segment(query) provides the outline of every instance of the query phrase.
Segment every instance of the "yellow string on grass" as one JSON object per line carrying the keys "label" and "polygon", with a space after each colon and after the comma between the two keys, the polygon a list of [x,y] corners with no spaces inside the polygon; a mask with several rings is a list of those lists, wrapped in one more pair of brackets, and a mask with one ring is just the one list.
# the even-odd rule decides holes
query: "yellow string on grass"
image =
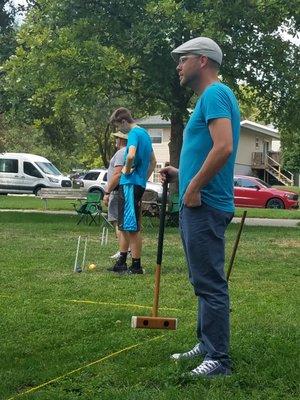
{"label": "yellow string on grass", "polygon": [[167,335],[164,335],[157,336],[148,340],[132,345],[120,350],[110,354],[102,358],[97,360],[64,374],[57,377],[32,388],[15,395],[6,400],[13,400],[26,394],[34,392],[44,387],[60,380],[75,373],[91,366],[97,364],[106,360],[110,358],[118,355],[126,351],[128,351],[141,345],[145,343],[153,341],[161,338]]}
{"label": "yellow string on grass", "polygon": [[[111,306],[128,307],[133,308],[137,308],[152,309],[152,306],[140,305],[136,304],[124,303],[118,303],[102,302],[86,300],[65,300],[68,302],[80,303],[95,304]],[[172,311],[182,311],[182,310],[174,308],[162,307],[158,308],[161,310]]]}

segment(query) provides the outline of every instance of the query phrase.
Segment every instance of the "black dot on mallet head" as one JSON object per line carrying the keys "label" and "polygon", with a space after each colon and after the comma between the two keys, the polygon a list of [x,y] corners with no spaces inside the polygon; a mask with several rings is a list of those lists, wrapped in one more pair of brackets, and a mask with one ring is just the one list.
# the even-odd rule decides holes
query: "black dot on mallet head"
{"label": "black dot on mallet head", "polygon": [[148,320],[144,320],[143,323],[144,326],[146,326],[150,323],[149,322]]}
{"label": "black dot on mallet head", "polygon": [[163,323],[164,327],[168,327],[169,325],[169,321],[164,321],[164,325]]}

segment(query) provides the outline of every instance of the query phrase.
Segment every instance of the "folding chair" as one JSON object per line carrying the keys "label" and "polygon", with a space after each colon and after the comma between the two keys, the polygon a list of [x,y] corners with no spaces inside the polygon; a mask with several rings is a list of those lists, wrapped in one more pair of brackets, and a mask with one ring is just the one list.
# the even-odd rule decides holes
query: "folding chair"
{"label": "folding chair", "polygon": [[78,226],[84,219],[87,223],[89,220],[89,226],[93,223],[97,224],[96,218],[98,217],[100,222],[100,218],[102,210],[102,209],[100,201],[100,194],[98,193],[88,193],[87,196],[87,201],[78,207],[73,202],[73,205],[79,217],[77,224]]}
{"label": "folding chair", "polygon": [[147,225],[146,221],[148,222],[150,227],[154,226],[153,222],[153,218],[157,218],[159,216],[160,208],[158,201],[158,193],[155,191],[148,189],[146,189],[143,195],[142,200],[142,204],[141,208],[142,216],[148,218],[143,218],[142,223],[144,226]]}
{"label": "folding chair", "polygon": [[166,225],[172,227],[178,227],[179,225],[179,211],[180,207],[179,200],[179,193],[175,193],[169,196],[167,212],[166,213]]}

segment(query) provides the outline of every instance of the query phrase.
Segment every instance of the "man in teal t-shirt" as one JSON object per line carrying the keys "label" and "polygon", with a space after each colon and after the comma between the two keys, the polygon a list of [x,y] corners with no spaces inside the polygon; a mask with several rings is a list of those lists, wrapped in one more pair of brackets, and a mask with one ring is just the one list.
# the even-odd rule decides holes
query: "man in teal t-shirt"
{"label": "man in teal t-shirt", "polygon": [[[145,190],[146,183],[155,168],[156,162],[152,146],[152,141],[147,131],[135,124],[133,119],[129,110],[125,108],[120,108],[115,110],[110,119],[111,124],[124,133],[128,133],[128,137],[124,163],[119,185],[118,198],[118,214],[119,244],[120,256],[113,267],[107,270],[119,273],[127,272],[133,274],[143,274],[143,269],[141,265],[141,258],[142,242],[140,230],[141,216],[141,204],[142,196]],[[126,264],[127,252],[129,246],[131,250],[132,260],[132,266],[128,269]]]}
{"label": "man in teal t-shirt", "polygon": [[143,128],[136,125],[132,127],[128,133],[128,140],[125,155],[125,161],[128,155],[130,147],[134,147],[136,150],[134,160],[132,167],[132,172],[128,174],[122,174],[120,184],[130,184],[139,185],[145,189],[148,178],[148,171],[153,151],[152,146],[152,142],[150,137],[147,131]]}
{"label": "man in teal t-shirt", "polygon": [[177,68],[181,87],[189,86],[199,97],[197,103],[183,133],[183,142],[178,170],[170,166],[161,170],[162,180],[173,181],[179,177],[180,215],[180,230],[187,261],[190,282],[198,299],[197,343],[194,348],[186,352],[173,354],[171,358],[176,361],[202,356],[205,360],[189,373],[193,377],[203,376],[228,375],[232,372],[229,354],[229,306],[228,287],[224,271],[225,246],[224,241],[225,230],[232,218],[234,209],[233,184],[234,163],[238,144],[240,125],[239,107],[231,89],[218,81],[218,71],[222,61],[222,50],[211,38],[199,37],[185,43],[174,50],[172,56],[178,64]]}
{"label": "man in teal t-shirt", "polygon": [[214,120],[221,118],[231,121],[232,133],[232,151],[226,162],[218,172],[209,180],[205,186],[201,187],[201,196],[202,202],[222,211],[234,212],[233,181],[233,177],[234,165],[238,143],[240,127],[240,116],[237,101],[233,93],[229,87],[219,82],[214,82],[205,88],[197,102],[194,110],[185,128],[184,133],[183,144],[180,157],[179,174],[179,192],[181,204],[188,185],[201,168],[213,146],[213,140],[209,128],[209,123]]}

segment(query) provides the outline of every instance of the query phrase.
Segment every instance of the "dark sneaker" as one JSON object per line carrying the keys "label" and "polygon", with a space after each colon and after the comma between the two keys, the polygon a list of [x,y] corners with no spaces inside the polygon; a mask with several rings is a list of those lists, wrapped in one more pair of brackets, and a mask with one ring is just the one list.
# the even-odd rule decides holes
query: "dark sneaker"
{"label": "dark sneaker", "polygon": [[221,375],[226,376],[231,375],[231,371],[230,369],[223,366],[219,361],[215,360],[204,360],[201,364],[189,373],[189,376],[194,378],[201,377],[212,377]]}
{"label": "dark sneaker", "polygon": [[126,263],[121,264],[115,263],[112,267],[108,268],[107,267],[107,271],[111,272],[122,273],[126,272],[128,270],[127,265]]}
{"label": "dark sneaker", "polygon": [[176,361],[180,360],[189,359],[199,356],[203,356],[206,354],[201,350],[201,346],[199,342],[194,348],[187,352],[181,353],[176,353],[171,355],[171,360]]}
{"label": "dark sneaker", "polygon": [[141,268],[134,268],[132,267],[128,269],[128,274],[144,274],[144,270]]}

